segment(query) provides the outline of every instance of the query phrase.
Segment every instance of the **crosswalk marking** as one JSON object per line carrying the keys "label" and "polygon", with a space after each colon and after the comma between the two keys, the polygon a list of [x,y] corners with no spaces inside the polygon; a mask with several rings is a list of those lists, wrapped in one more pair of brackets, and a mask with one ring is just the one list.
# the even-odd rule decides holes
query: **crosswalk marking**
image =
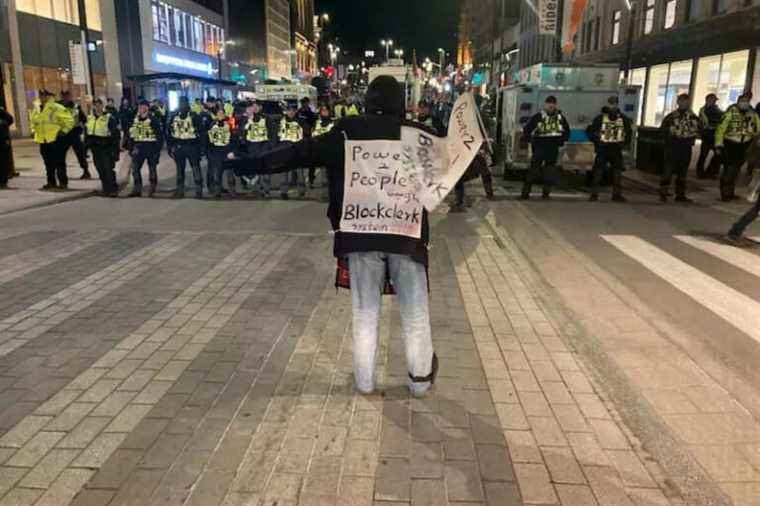
{"label": "crosswalk marking", "polygon": [[746,250],[725,244],[718,243],[704,238],[689,236],[675,236],[676,239],[685,243],[706,253],[725,261],[738,268],[756,276],[760,277],[760,257]]}
{"label": "crosswalk marking", "polygon": [[602,235],[604,240],[654,273],[756,341],[760,342],[760,304],[742,293],[709,276],[651,244],[635,236],[623,235]]}

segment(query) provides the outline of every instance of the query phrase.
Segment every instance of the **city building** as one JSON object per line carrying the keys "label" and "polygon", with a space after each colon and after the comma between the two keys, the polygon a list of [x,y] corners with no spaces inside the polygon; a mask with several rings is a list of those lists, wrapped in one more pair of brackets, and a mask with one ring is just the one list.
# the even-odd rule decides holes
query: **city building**
{"label": "city building", "polygon": [[[23,135],[29,134],[28,113],[41,88],[58,94],[62,91],[70,91],[75,98],[89,94],[113,97],[118,100],[121,95],[122,76],[120,67],[116,25],[112,0],[0,0],[0,77],[3,99],[7,109],[18,119],[13,129]],[[85,19],[87,31],[82,30]],[[80,5],[85,7],[80,13]]]}
{"label": "city building", "polygon": [[293,59],[293,78],[306,82],[317,74],[317,49],[314,25],[314,0],[291,0],[291,31],[292,37],[291,46],[294,50]]}
{"label": "city building", "polygon": [[575,49],[565,58],[569,61],[586,63],[603,62],[620,62],[623,69],[630,63],[629,83],[643,86],[644,92],[641,110],[636,119],[642,126],[657,127],[666,114],[675,107],[677,94],[688,92],[694,96],[695,108],[700,106],[706,94],[716,93],[723,108],[728,107],[746,89],[753,89],[756,101],[760,96],[760,73],[756,67],[757,52],[760,45],[760,32],[756,29],[760,21],[760,0],[640,0],[627,2],[623,0],[591,0],[584,13],[583,19],[575,38]]}
{"label": "city building", "polygon": [[230,98],[236,93],[236,82],[224,78],[226,54],[225,2],[221,0],[114,0],[120,54],[121,72],[124,77],[124,95],[133,99],[142,96],[149,99],[158,98],[168,101],[169,108],[174,109],[181,95],[196,98],[211,95]]}
{"label": "city building", "polygon": [[231,79],[250,85],[269,79],[277,80],[283,78],[290,79],[292,75],[290,2],[286,0],[227,0],[229,25],[227,51],[231,69]]}

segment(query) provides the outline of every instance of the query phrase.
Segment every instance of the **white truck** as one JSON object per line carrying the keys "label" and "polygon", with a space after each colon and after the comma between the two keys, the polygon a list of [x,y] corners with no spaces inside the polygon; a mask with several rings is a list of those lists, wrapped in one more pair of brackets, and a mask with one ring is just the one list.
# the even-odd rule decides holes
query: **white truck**
{"label": "white truck", "polygon": [[304,98],[309,98],[311,103],[316,107],[318,94],[316,87],[310,85],[294,84],[259,84],[255,86],[255,95],[258,100],[278,102],[298,101]]}
{"label": "white truck", "polygon": [[[395,78],[405,88],[405,106],[408,111],[414,109],[421,98],[422,94],[422,80],[413,74],[412,67],[405,65],[402,63],[369,67],[368,80],[369,84],[377,77],[381,75],[389,75]],[[393,59],[390,63],[394,63]]]}
{"label": "white truck", "polygon": [[[618,96],[621,111],[631,119],[635,128],[640,103],[641,87],[620,85],[620,71],[617,65],[576,66],[564,64],[539,64],[520,71],[517,77],[518,83],[502,89],[502,141],[505,151],[505,171],[509,174],[524,171],[529,167],[531,155],[530,144],[522,141],[523,127],[532,116],[542,110],[546,98],[551,95],[557,98],[559,108],[569,123],[571,129],[569,141],[561,152],[559,163],[563,170],[579,172],[591,170],[594,159],[594,147],[588,138],[585,131],[604,106],[609,96]],[[635,154],[635,145],[630,151]]]}

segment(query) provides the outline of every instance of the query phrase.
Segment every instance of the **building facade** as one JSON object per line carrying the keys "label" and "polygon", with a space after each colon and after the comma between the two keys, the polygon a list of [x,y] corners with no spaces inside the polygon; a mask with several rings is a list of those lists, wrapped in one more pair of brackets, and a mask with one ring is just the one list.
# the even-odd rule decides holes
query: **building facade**
{"label": "building facade", "polygon": [[726,108],[745,90],[753,90],[756,99],[760,97],[760,76],[756,64],[760,35],[757,27],[760,22],[760,0],[640,0],[632,3],[630,10],[625,0],[591,1],[584,15],[583,23],[577,34],[575,51],[566,58],[573,62],[620,62],[623,69],[630,63],[629,82],[643,87],[643,103],[637,119],[642,126],[658,127],[665,115],[675,107],[676,96],[681,93],[691,93],[694,97],[695,107],[699,107],[707,93],[717,93],[721,107]]}
{"label": "building facade", "polygon": [[291,0],[291,23],[292,39],[291,44],[294,50],[293,73],[293,78],[307,82],[317,74],[317,49],[314,22],[314,0]]}
{"label": "building facade", "polygon": [[[118,46],[112,0],[0,0],[0,70],[3,98],[7,108],[17,119],[14,129],[24,135],[29,134],[28,111],[42,88],[58,94],[69,90],[75,98],[89,94],[119,98],[122,81],[119,65]],[[81,23],[84,17],[87,22],[86,38]],[[80,4],[85,7],[80,14]]]}

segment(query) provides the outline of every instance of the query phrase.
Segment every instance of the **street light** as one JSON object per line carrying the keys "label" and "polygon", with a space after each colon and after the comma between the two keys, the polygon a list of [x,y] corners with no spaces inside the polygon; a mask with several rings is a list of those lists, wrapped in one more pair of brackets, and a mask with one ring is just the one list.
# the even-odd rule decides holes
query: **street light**
{"label": "street light", "polygon": [[399,58],[403,57],[404,53],[403,49],[398,49],[394,50],[394,55],[398,58]]}
{"label": "street light", "polygon": [[391,38],[387,40],[383,39],[382,41],[381,39],[381,44],[384,48],[385,46],[386,54],[386,61],[390,60],[389,59],[389,55],[390,49],[393,46],[394,42]]}
{"label": "street light", "polygon": [[441,75],[443,74],[445,51],[443,48],[438,48],[439,58],[439,67]]}
{"label": "street light", "polygon": [[325,13],[321,15],[322,20],[326,22],[329,22],[330,20],[329,14]]}

